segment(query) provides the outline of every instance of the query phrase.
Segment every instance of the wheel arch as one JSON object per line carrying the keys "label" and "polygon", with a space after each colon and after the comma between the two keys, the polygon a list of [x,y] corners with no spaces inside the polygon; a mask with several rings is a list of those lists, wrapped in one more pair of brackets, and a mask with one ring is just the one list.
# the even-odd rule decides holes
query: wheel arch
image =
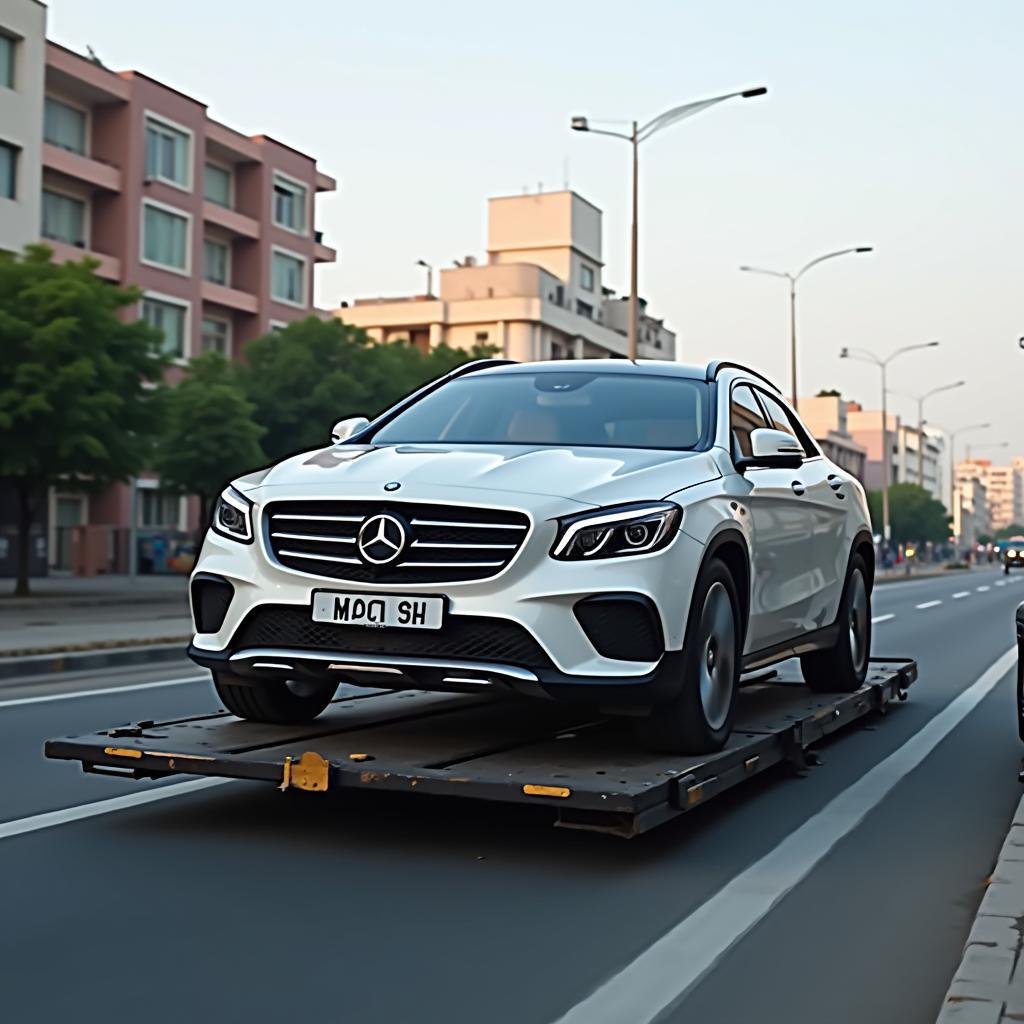
{"label": "wheel arch", "polygon": [[865,565],[867,576],[867,583],[869,592],[873,589],[875,578],[875,548],[873,539],[870,533],[865,528],[855,536],[850,555],[850,563],[855,555],[860,555]]}
{"label": "wheel arch", "polygon": [[701,568],[715,558],[722,561],[731,574],[739,596],[743,638],[746,638],[750,615],[751,589],[751,572],[749,548],[744,534],[738,529],[726,529],[716,534],[709,542],[706,548]]}

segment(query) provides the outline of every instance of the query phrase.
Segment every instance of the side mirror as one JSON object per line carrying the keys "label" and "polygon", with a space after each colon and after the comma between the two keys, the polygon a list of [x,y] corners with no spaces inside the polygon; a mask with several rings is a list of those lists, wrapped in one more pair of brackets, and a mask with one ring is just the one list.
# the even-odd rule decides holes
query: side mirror
{"label": "side mirror", "polygon": [[795,469],[801,466],[804,456],[803,450],[793,436],[783,431],[766,428],[759,428],[752,431],[750,435],[752,455],[736,461],[737,469],[741,472],[751,468],[788,468]]}
{"label": "side mirror", "polygon": [[365,417],[360,416],[344,419],[336,423],[332,429],[331,436],[332,442],[336,444],[342,442],[369,425],[369,420]]}

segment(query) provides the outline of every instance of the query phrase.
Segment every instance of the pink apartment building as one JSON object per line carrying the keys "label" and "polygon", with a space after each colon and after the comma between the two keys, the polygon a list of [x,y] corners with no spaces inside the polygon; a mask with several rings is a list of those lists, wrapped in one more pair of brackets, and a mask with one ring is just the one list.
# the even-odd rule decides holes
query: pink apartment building
{"label": "pink apartment building", "polygon": [[[5,197],[12,212],[26,212],[59,261],[95,256],[101,277],[143,289],[138,314],[163,332],[166,352],[180,361],[212,349],[237,359],[248,341],[312,312],[313,268],[337,257],[315,229],[315,196],[336,189],[335,179],[318,170],[315,159],[267,136],[248,137],[208,117],[205,104],[137,71],[116,72],[50,41],[35,48],[30,31],[0,26],[1,102],[22,101],[21,120],[0,142],[6,162]],[[83,572],[124,571],[128,565],[128,541],[133,499],[130,487],[118,485],[95,497],[55,490],[50,494],[44,530],[49,567]],[[156,479],[138,481],[136,524],[144,542],[194,527],[194,510],[187,501],[161,493]],[[156,560],[141,552],[141,568],[157,570],[166,545],[160,542]],[[0,226],[0,247],[16,249],[32,236],[5,238]],[[42,6],[26,2],[23,10],[30,15]]]}

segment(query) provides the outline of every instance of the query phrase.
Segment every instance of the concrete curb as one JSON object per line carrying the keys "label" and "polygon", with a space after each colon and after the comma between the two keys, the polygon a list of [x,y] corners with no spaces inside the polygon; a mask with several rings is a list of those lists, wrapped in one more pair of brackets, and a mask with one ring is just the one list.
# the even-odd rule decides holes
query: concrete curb
{"label": "concrete curb", "polygon": [[956,578],[970,575],[971,571],[963,569],[949,570],[931,570],[907,574],[901,571],[890,575],[888,570],[880,570],[876,573],[875,584],[879,585],[887,583],[905,582],[917,580],[941,578]]}
{"label": "concrete curb", "polygon": [[129,593],[119,593],[99,594],[94,596],[65,594],[49,596],[41,595],[18,598],[11,596],[0,596],[0,611],[43,611],[51,609],[70,607],[79,607],[170,604],[181,603],[182,607],[188,609],[188,597],[187,590],[183,589],[179,592],[175,591],[133,594]]}
{"label": "concrete curb", "polygon": [[168,638],[159,642],[131,645],[111,646],[101,649],[70,651],[66,650],[24,656],[0,657],[0,681],[6,679],[145,664],[177,660],[184,657],[189,638]]}
{"label": "concrete curb", "polygon": [[964,949],[963,958],[953,978],[937,1020],[937,1024],[1000,1024],[1004,1022],[1024,1020],[1024,963],[1020,962],[1024,944],[1024,798],[1022,798],[992,874]]}

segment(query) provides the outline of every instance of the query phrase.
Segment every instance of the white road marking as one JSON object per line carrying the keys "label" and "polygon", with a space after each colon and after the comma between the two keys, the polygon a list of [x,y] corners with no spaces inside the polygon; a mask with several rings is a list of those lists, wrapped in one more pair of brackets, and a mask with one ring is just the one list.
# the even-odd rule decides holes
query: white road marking
{"label": "white road marking", "polygon": [[1006,585],[1006,581],[1000,580],[1001,581],[996,581],[994,585],[997,587],[1002,587]]}
{"label": "white road marking", "polygon": [[201,778],[154,789],[40,814],[31,817],[0,823],[0,840],[93,817],[184,795],[236,780],[220,778]]}
{"label": "white road marking", "polygon": [[942,600],[934,600],[918,604],[915,607],[920,610],[928,609],[942,604]]}
{"label": "white road marking", "polygon": [[953,599],[961,599],[971,595],[969,591],[960,591],[952,595]]}
{"label": "white road marking", "polygon": [[986,586],[980,586],[976,588],[977,592],[986,592],[990,590],[990,586],[984,585]]}
{"label": "white road marking", "polygon": [[873,625],[890,620],[896,616],[892,613],[888,613],[890,614],[886,614],[873,617],[871,621]]}
{"label": "white road marking", "polygon": [[726,952],[758,923],[847,835],[948,736],[1016,664],[1017,650],[1012,647],[910,739],[836,797],[757,862],[732,879],[723,888],[560,1018],[556,1024],[648,1024],[677,1002],[715,966]]}
{"label": "white road marking", "polygon": [[144,683],[68,692],[0,701],[0,708],[26,705],[78,698],[109,695],[192,683],[209,680],[209,676],[205,675],[191,676]]}

